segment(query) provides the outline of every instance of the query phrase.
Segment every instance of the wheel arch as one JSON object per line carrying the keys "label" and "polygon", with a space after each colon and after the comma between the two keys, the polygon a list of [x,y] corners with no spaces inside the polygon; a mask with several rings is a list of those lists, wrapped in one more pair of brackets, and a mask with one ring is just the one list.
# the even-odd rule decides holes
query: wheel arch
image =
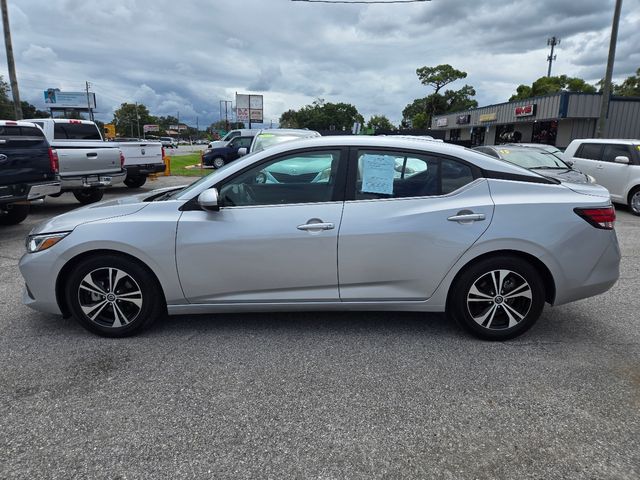
{"label": "wheel arch", "polygon": [[97,249],[83,252],[75,256],[66,262],[60,271],[56,279],[55,290],[56,301],[64,317],[67,318],[71,316],[71,312],[66,300],[64,289],[66,285],[66,281],[73,270],[79,263],[88,258],[103,255],[109,255],[122,257],[137,264],[146,270],[152,277],[159,287],[158,290],[162,296],[163,301],[166,305],[166,298],[164,290],[155,272],[144,262],[132,255],[120,251],[107,249]]}
{"label": "wheel arch", "polygon": [[[488,252],[481,254],[468,261],[463,267],[458,270],[450,284],[452,286],[454,286],[462,274],[466,271],[473,265],[480,261],[491,258],[498,258],[507,256],[519,258],[528,262],[538,271],[543,281],[545,292],[545,301],[550,304],[554,303],[556,295],[556,284],[553,275],[547,265],[538,258],[532,254],[517,250],[503,249]],[[446,304],[448,306],[453,293],[453,288],[448,288]]]}

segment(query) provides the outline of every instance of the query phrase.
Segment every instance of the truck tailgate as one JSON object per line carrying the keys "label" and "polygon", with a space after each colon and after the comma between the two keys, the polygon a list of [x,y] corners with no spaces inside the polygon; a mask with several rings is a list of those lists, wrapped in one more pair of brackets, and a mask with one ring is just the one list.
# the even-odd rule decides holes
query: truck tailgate
{"label": "truck tailgate", "polygon": [[155,142],[123,142],[121,143],[117,143],[125,158],[124,166],[158,164],[163,164],[162,151],[162,144]]}
{"label": "truck tailgate", "polygon": [[120,171],[120,151],[117,145],[112,146],[105,146],[104,142],[70,142],[55,141],[52,145],[58,151],[61,177],[73,175],[83,175],[107,173],[111,173]]}

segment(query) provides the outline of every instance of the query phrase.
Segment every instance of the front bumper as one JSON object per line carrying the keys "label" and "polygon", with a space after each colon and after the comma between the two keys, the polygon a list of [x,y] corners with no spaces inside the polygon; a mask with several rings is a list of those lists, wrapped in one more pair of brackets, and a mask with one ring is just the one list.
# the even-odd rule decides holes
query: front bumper
{"label": "front bumper", "polygon": [[53,255],[48,251],[44,251],[39,253],[25,253],[20,260],[19,267],[21,273],[25,281],[25,288],[23,294],[23,303],[27,306],[33,309],[41,312],[60,315],[62,313],[58,304],[55,291],[56,280],[62,267],[63,263],[58,255]]}
{"label": "front bumper", "polygon": [[104,188],[121,184],[123,183],[127,175],[127,169],[123,169],[117,172],[111,173],[92,174],[76,176],[69,176],[61,177],[61,187],[63,191],[84,189],[89,188]]}

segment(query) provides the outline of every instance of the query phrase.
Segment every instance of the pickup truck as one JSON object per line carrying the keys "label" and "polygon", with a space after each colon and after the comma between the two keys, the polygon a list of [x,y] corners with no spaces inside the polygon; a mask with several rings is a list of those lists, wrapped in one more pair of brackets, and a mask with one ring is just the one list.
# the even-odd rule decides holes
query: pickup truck
{"label": "pickup truck", "polygon": [[60,170],[61,192],[72,192],[78,201],[84,204],[98,202],[103,198],[104,188],[123,183],[127,173],[124,167],[124,157],[117,144],[103,141],[100,131],[94,122],[83,120],[49,118],[47,119],[31,119],[27,120],[41,127],[49,143],[58,153]]}
{"label": "pickup truck", "polygon": [[12,225],[20,223],[27,217],[29,210],[29,201],[39,199],[51,194],[56,194],[61,190],[60,182],[57,177],[58,159],[56,152],[49,145],[42,131],[32,123],[21,121],[12,121],[0,120],[0,225]]}
{"label": "pickup truck", "polygon": [[120,139],[116,138],[115,141],[110,143],[117,145],[123,154],[125,159],[124,166],[127,170],[127,174],[124,183],[131,188],[137,188],[143,185],[146,181],[149,174],[164,172],[165,168],[164,159],[165,154],[164,148],[160,142],[154,141],[147,141],[135,139]]}

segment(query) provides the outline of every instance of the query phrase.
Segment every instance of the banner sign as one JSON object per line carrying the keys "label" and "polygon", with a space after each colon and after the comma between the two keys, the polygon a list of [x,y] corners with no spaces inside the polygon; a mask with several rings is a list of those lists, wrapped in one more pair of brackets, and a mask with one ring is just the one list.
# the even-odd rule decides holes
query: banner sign
{"label": "banner sign", "polygon": [[520,106],[515,108],[515,116],[518,117],[526,117],[535,116],[536,112],[536,104],[530,104],[528,105]]}
{"label": "banner sign", "polygon": [[96,108],[96,103],[95,94],[90,92],[88,94],[85,92],[65,92],[55,89],[49,89],[44,91],[44,100],[47,107],[52,108],[72,108],[85,109],[89,108],[94,109]]}
{"label": "banner sign", "polygon": [[496,121],[497,119],[497,112],[487,114],[483,114],[479,116],[479,122],[487,122]]}
{"label": "banner sign", "polygon": [[436,126],[439,127],[446,127],[448,124],[448,118],[446,117],[442,118],[440,118],[436,119]]}
{"label": "banner sign", "polygon": [[143,126],[143,131],[146,132],[156,132],[160,130],[160,129],[159,125],[151,124],[146,124],[144,125]]}
{"label": "banner sign", "polygon": [[181,124],[179,125],[170,125],[169,128],[171,130],[180,131],[184,131],[188,129],[187,125]]}
{"label": "banner sign", "polygon": [[469,124],[471,120],[471,115],[469,114],[465,114],[467,115],[461,115],[457,116],[456,120],[456,124],[460,125],[464,125]]}

